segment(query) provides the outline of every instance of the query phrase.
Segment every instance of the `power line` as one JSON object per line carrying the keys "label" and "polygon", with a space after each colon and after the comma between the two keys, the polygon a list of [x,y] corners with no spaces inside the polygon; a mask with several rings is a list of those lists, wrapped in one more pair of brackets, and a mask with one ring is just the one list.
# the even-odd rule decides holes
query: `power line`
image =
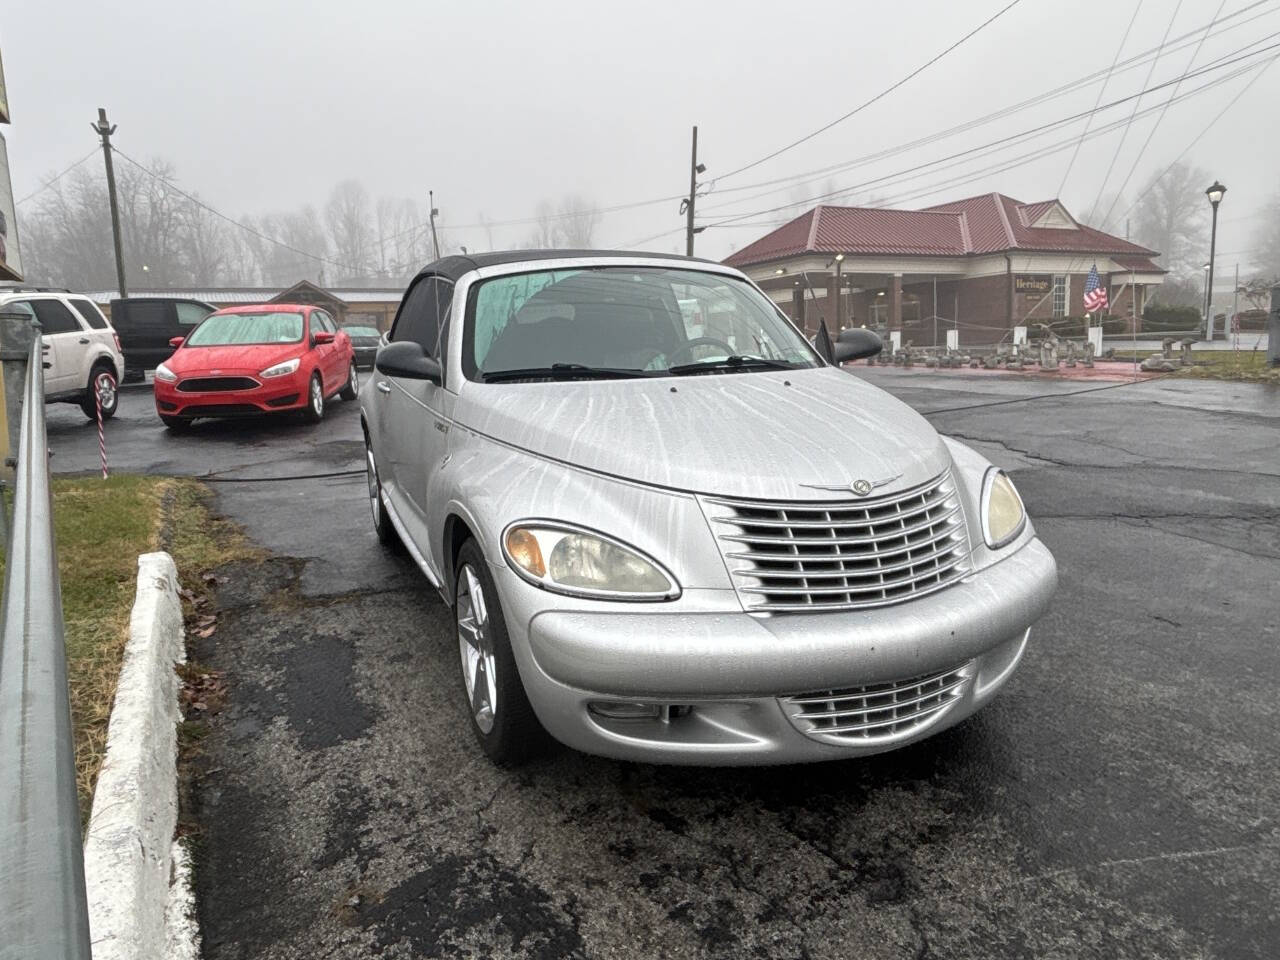
{"label": "power line", "polygon": [[[1166,176],[1198,142],[1206,136],[1210,131],[1275,62],[1274,58],[1265,63],[1259,71],[1236,94],[1223,109],[1217,112],[1196,137],[1192,139],[1165,169],[1150,181],[1148,185],[1120,216],[1127,216],[1150,191],[1155,188],[1156,184]],[[1257,213],[1243,215],[1222,221],[1225,223],[1237,220],[1251,219],[1265,214],[1265,210]]]}
{"label": "power line", "polygon": [[[1004,108],[947,129],[889,148],[797,175],[791,175],[744,186],[725,188],[724,193],[777,184],[800,185],[816,182],[824,175],[850,169],[926,146],[1017,113],[1089,85],[1097,79],[1108,75],[1109,70],[1100,70],[1076,80]],[[1274,2],[1274,0],[1258,0],[1251,5],[1178,37],[1163,49],[1172,52],[1196,41],[1182,42],[1217,23],[1224,23],[1255,7]],[[723,210],[780,192],[785,188],[763,190],[755,195],[705,207],[707,211]],[[1146,62],[1152,55],[1161,52],[1161,47],[1153,47],[1121,62],[1115,73],[1123,73]],[[1272,9],[1216,32],[1214,37],[1276,12]],[[1280,34],[1273,33],[1210,62],[1209,66]]]}
{"label": "power line", "polygon": [[[1109,223],[1111,214],[1141,161],[1142,157],[1162,122],[1169,106],[1176,95],[1179,86],[1175,85],[1169,99],[1160,113],[1135,157],[1130,169],[1122,182],[1101,221],[1101,228],[1105,229]],[[1190,70],[1207,36],[1207,30],[1188,61],[1184,74]],[[1222,0],[1215,16],[1220,14],[1227,0]]]}
{"label": "power line", "polygon": [[96,155],[99,149],[97,146],[81,158],[68,166],[52,178],[30,193],[14,203],[15,208],[22,205],[52,186],[68,174]]}
{"label": "power line", "polygon": [[808,141],[859,113],[902,86],[953,51],[994,22],[1018,4],[1022,0],[1013,0],[951,45],[904,77],[849,112],[806,135],[756,160],[739,167],[717,178],[721,180],[729,178],[768,161]]}
{"label": "power line", "polygon": [[[1090,210],[1088,220],[1092,222],[1115,164],[1122,150],[1132,124],[1133,117],[1137,112],[1140,100],[1135,101],[1133,110],[1104,176],[1100,182],[1098,194]],[[1167,26],[1160,45],[1162,51],[1167,41],[1168,36],[1182,4],[1183,0],[1178,0]],[[1159,53],[1153,59],[1144,85],[1149,82],[1159,61]]]}
{"label": "power line", "polygon": [[[888,181],[900,180],[908,175],[946,164],[956,165],[955,161],[985,152],[990,152],[1018,141],[1025,141],[1083,118],[1090,111],[1084,111],[1064,118],[1039,125],[1020,132],[900,171],[826,193],[814,198],[815,202],[847,194]],[[1107,110],[1164,88],[1191,77],[1201,76],[1279,48],[1280,42],[1240,56],[1200,68],[1175,79],[1169,80],[1106,104],[1102,109]],[[784,204],[764,209],[745,212],[713,222],[708,226],[718,226],[788,209],[792,204]],[[1255,63],[1226,76],[1218,78],[1188,93],[1180,94],[1177,99],[1182,100],[1257,67]],[[1121,120],[1090,133],[1089,138],[1118,128],[1118,124],[1127,124],[1130,120]],[[1142,115],[1160,109],[1160,104],[1146,109]]]}
{"label": "power line", "polygon": [[1087,119],[1080,138],[1068,164],[1057,192],[1057,196],[1061,197],[1068,179],[1093,118],[1123,49],[1129,36],[1134,23],[1143,5],[1144,0],[1138,0],[1133,13],[1114,55],[1112,63],[1100,88],[1094,106]]}

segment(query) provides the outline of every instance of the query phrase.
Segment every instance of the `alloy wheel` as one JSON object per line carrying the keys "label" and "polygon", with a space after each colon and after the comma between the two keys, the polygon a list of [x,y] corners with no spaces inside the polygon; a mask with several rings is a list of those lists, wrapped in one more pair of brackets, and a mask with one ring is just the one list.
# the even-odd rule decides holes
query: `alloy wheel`
{"label": "alloy wheel", "polygon": [[375,529],[381,524],[381,506],[380,485],[373,453],[371,448],[366,445],[366,468],[368,491]]}
{"label": "alloy wheel", "polygon": [[324,407],[324,402],[323,389],[320,381],[318,377],[313,377],[311,381],[310,390],[310,401],[313,412],[318,417],[322,415]]}
{"label": "alloy wheel", "polygon": [[118,399],[117,386],[114,378],[108,371],[100,371],[94,379],[94,389],[101,406],[104,411],[113,409]]}
{"label": "alloy wheel", "polygon": [[359,395],[360,389],[359,377],[357,368],[353,360],[349,370],[349,381],[351,393],[353,399]]}
{"label": "alloy wheel", "polygon": [[492,633],[482,585],[469,563],[460,569],[457,602],[455,606],[459,649],[465,687],[475,723],[482,733],[487,734],[493,729],[496,717],[497,679]]}

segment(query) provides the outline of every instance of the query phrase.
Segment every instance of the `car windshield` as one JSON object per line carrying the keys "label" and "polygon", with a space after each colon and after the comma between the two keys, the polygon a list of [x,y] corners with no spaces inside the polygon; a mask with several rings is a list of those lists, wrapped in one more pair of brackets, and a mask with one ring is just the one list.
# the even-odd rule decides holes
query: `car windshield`
{"label": "car windshield", "polygon": [[803,337],[759,291],[741,279],[707,271],[639,266],[609,266],[569,270],[540,271],[501,276],[479,282],[472,288],[465,323],[462,364],[468,378],[495,381],[734,373],[820,365],[816,354]]}
{"label": "car windshield", "polygon": [[288,312],[264,312],[260,313],[231,313],[210,315],[193,331],[186,341],[186,346],[205,346],[300,343],[303,335],[303,318],[300,313]]}
{"label": "car windshield", "polygon": [[376,328],[367,326],[348,326],[343,328],[351,338],[380,338],[380,333]]}

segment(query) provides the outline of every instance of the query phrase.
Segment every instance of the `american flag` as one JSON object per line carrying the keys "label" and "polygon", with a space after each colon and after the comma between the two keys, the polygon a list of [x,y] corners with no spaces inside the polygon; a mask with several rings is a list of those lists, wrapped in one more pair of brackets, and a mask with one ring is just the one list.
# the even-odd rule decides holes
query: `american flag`
{"label": "american flag", "polygon": [[1108,305],[1108,298],[1106,290],[1101,284],[1098,272],[1095,263],[1091,268],[1085,283],[1083,297],[1083,303],[1087,312],[1094,313],[1106,309]]}

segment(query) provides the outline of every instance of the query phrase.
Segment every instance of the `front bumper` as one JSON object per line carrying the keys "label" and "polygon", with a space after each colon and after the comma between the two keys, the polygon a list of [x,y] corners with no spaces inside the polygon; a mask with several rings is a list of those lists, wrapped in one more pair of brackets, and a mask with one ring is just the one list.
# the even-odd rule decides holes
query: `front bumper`
{"label": "front bumper", "polygon": [[[1047,608],[1056,586],[1056,565],[1045,545],[1033,538],[1011,555],[940,592],[893,606],[837,613],[760,616],[729,608],[684,613],[668,607],[610,604],[608,611],[576,607],[524,583],[503,565],[492,565],[506,609],[509,633],[527,694],[543,725],[560,741],[588,753],[655,762],[702,764],[787,763],[877,753],[918,740],[959,722],[989,701],[1012,674],[1025,649],[1030,626]],[[963,671],[964,681],[946,707],[922,725],[862,742],[835,743],[803,733],[789,718],[785,697],[889,683],[951,670]],[[602,717],[589,706],[613,701],[680,706],[675,718],[621,720]]]}
{"label": "front bumper", "polygon": [[236,371],[220,371],[219,376],[248,378],[258,382],[258,386],[250,389],[195,392],[177,389],[185,380],[197,378],[200,374],[184,373],[176,384],[156,380],[154,393],[157,412],[163,416],[192,418],[203,417],[250,416],[268,413],[300,409],[306,406],[308,399],[309,372],[301,368],[294,373],[278,377],[262,378],[256,372]]}

